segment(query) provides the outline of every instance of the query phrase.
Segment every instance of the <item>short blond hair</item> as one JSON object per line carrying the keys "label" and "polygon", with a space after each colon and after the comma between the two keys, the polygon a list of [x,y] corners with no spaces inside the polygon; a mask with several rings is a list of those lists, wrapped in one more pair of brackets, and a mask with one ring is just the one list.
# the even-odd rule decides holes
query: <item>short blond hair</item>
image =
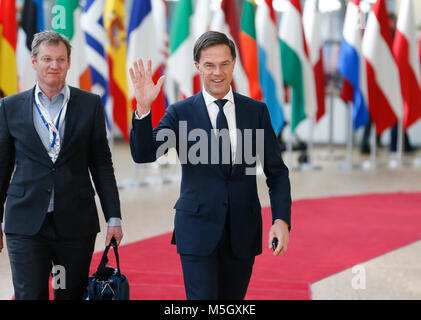
{"label": "short blond hair", "polygon": [[47,30],[35,34],[32,42],[31,49],[31,56],[36,57],[39,51],[39,46],[43,43],[49,44],[53,44],[58,45],[61,41],[66,46],[68,58],[70,58],[71,54],[71,49],[72,47],[67,37],[55,31],[51,30]]}

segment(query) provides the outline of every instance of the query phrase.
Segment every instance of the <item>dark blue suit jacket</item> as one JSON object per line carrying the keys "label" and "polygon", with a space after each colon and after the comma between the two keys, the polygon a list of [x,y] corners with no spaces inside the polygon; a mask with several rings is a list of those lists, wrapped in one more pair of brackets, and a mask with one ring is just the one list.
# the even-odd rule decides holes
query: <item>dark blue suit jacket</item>
{"label": "dark blue suit jacket", "polygon": [[[255,166],[244,163],[234,165],[229,175],[220,164],[210,164],[210,146],[207,163],[192,164],[189,158],[182,166],[182,178],[179,198],[174,207],[176,211],[174,229],[178,252],[182,254],[208,255],[215,249],[222,234],[228,209],[230,213],[231,244],[234,254],[241,259],[261,254],[262,248],[262,226],[261,207],[259,202],[255,175],[245,175],[245,168]],[[264,172],[267,178],[272,211],[272,219],[282,219],[290,225],[291,206],[290,185],[287,168],[282,160],[279,146],[272,128],[268,111],[265,104],[234,92],[236,123],[237,127],[243,134],[245,129],[264,129]],[[157,150],[165,141],[157,141],[157,133],[162,129],[171,129],[177,138],[174,146],[180,156],[180,121],[187,121],[187,134],[194,129],[202,129],[207,133],[208,141],[215,139],[203,96],[200,91],[198,94],[169,106],[165,115],[156,128],[152,129],[150,114],[142,120],[134,120],[130,138],[131,151],[135,163],[155,162]],[[238,164],[239,149],[243,143],[238,139],[236,162]],[[190,140],[187,144],[188,149],[197,142]],[[256,152],[256,143],[254,135],[252,148]]]}
{"label": "dark blue suit jacket", "polygon": [[34,235],[39,231],[45,218],[50,201],[52,189],[54,188],[54,219],[58,233],[65,237],[79,237],[94,234],[100,231],[97,209],[95,201],[95,191],[92,185],[91,175],[100,199],[105,219],[116,217],[121,218],[119,197],[106,132],[103,106],[99,96],[70,86],[70,99],[67,107],[65,131],[60,152],[56,162],[52,162],[34,126],[33,115],[33,100],[35,88],[0,100],[0,223],[5,215],[5,232],[26,235]]}

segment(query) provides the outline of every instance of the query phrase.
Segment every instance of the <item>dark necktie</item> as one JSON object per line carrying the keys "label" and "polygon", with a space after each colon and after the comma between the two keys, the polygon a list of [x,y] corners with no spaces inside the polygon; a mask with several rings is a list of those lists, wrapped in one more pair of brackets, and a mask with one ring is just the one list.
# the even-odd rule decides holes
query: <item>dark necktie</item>
{"label": "dark necktie", "polygon": [[[217,115],[216,122],[216,129],[221,130],[226,128],[228,133],[228,123],[225,115],[223,109],[224,106],[228,100],[226,99],[220,99],[215,101],[215,102],[219,108],[219,111]],[[224,164],[222,161],[223,157],[222,156],[222,146],[223,144],[221,140],[219,141],[219,149],[220,155],[219,153],[220,164],[224,166],[229,166],[228,170],[230,171],[232,163],[231,145],[229,133],[227,139],[228,137],[230,147],[229,150],[229,154],[230,164]]]}

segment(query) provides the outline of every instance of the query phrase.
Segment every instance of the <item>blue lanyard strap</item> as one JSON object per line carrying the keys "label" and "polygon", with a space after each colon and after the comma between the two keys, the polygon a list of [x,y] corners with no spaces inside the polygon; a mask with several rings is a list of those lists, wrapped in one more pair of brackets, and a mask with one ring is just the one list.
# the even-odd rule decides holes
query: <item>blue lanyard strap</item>
{"label": "blue lanyard strap", "polygon": [[[37,110],[43,122],[47,129],[47,130],[51,130],[50,129],[49,125],[42,113],[36,101],[35,96],[34,98],[34,102]],[[58,116],[56,125],[55,125],[57,130],[59,130],[59,127],[61,115],[62,114],[63,106],[60,111]],[[54,148],[56,142],[56,138],[57,134],[53,131],[53,140],[51,144],[51,148]]]}

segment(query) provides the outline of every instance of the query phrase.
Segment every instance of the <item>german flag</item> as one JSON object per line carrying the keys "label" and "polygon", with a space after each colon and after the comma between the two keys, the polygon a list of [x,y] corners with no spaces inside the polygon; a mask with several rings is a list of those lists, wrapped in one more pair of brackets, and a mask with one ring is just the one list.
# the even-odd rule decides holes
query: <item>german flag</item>
{"label": "german flag", "polygon": [[0,3],[0,91],[6,96],[13,94],[18,92],[18,81],[17,70],[16,55],[17,33],[16,11],[15,0],[1,0]]}

